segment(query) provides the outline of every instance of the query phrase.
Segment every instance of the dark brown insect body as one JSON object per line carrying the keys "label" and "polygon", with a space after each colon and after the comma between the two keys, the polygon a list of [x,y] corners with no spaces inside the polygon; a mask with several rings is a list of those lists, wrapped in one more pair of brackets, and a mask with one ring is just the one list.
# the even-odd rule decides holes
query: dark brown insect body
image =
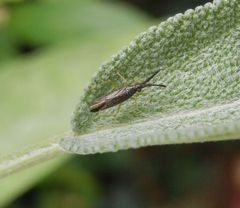
{"label": "dark brown insect body", "polygon": [[147,83],[160,71],[156,71],[156,72],[143,82],[132,86],[126,87],[121,88],[112,92],[105,96],[97,100],[90,106],[90,110],[91,112],[95,112],[109,108],[117,105],[125,101],[131,97],[137,92],[140,92],[143,88],[147,87],[156,86],[165,87],[165,85],[159,84],[161,85]]}

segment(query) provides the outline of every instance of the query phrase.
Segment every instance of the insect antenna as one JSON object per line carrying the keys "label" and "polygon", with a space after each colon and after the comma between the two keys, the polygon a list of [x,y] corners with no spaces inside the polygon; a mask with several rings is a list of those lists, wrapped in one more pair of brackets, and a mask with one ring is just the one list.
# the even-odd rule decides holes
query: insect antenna
{"label": "insect antenna", "polygon": [[143,82],[141,83],[144,84],[145,84],[149,82],[154,76],[158,74],[160,70],[158,70],[155,72],[148,78]]}
{"label": "insect antenna", "polygon": [[160,84],[152,84],[148,83],[150,84],[145,84],[144,87],[158,86],[159,87],[166,87],[166,85]]}
{"label": "insect antenna", "polygon": [[160,70],[158,70],[155,72],[143,82],[141,83],[142,87],[148,87],[153,86],[166,87],[165,85],[161,84],[154,84],[148,83],[152,78],[158,74]]}

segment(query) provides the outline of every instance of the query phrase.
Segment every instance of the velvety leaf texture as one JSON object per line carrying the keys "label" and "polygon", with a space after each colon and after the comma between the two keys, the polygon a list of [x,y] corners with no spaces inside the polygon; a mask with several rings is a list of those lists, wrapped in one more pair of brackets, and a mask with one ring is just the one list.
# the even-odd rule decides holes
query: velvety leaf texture
{"label": "velvety leaf texture", "polygon": [[[77,107],[73,116],[72,123],[74,135],[62,139],[60,145],[67,151],[83,154],[112,151],[151,145],[178,143],[186,143],[239,138],[240,134],[240,52],[240,0],[218,0],[198,7],[194,10],[188,10],[183,14],[178,14],[157,26],[153,26],[133,40],[128,46],[112,57],[110,61],[102,65],[100,70],[93,79]],[[165,84],[166,88],[153,87],[145,89],[122,104],[119,110],[116,106],[96,113],[89,112],[89,105],[98,98],[105,95],[115,88],[131,85],[144,79],[160,68],[159,74],[150,82]],[[126,79],[127,83],[122,81],[119,75],[120,74]]]}

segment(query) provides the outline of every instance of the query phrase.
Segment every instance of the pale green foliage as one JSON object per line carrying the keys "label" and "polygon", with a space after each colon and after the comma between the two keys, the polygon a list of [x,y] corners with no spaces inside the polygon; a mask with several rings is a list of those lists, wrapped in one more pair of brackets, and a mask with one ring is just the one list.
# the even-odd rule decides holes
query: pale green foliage
{"label": "pale green foliage", "polygon": [[[147,31],[141,34],[125,48],[112,58],[112,60],[102,65],[101,69],[87,89],[76,110],[72,121],[74,137],[66,137],[61,142],[61,146],[68,151],[83,154],[112,151],[134,147],[162,144],[229,139],[237,139],[240,135],[240,124],[239,120],[240,112],[240,20],[240,0],[218,0],[185,12],[185,14],[178,14],[157,26],[152,27]],[[118,113],[115,107],[98,113],[89,113],[89,106],[97,97],[106,95],[112,88],[110,80],[118,87],[123,85],[116,72],[120,72],[128,81],[128,85],[143,80],[158,68],[162,70],[152,82],[168,85],[166,89],[152,88],[144,89],[145,93],[141,93],[135,99],[131,99],[123,103]]]}
{"label": "pale green foliage", "polygon": [[[83,92],[83,88],[87,85],[88,81],[101,62],[111,54],[145,28],[144,23],[137,18],[131,21],[125,20],[125,24],[119,25],[118,31],[111,27],[107,27],[107,22],[118,22],[120,14],[111,18],[97,19],[105,22],[105,33],[109,28],[109,33],[113,34],[114,38],[110,39],[103,34],[99,34],[94,31],[89,40],[82,40],[81,38],[69,41],[63,42],[57,46],[53,46],[44,49],[24,58],[12,59],[10,63],[8,62],[1,64],[0,77],[1,88],[0,89],[1,98],[0,111],[1,119],[0,132],[0,186],[3,191],[0,192],[0,207],[2,207],[35,184],[39,180],[56,167],[55,162],[39,165],[53,157],[59,158],[58,165],[66,158],[67,154],[62,157],[58,155],[63,153],[58,144],[59,139],[63,137],[70,128],[69,122],[71,114],[79,95]],[[128,25],[127,32],[122,28]],[[28,167],[38,164],[33,168]],[[9,176],[10,172],[15,174]],[[132,12],[126,9],[125,12]],[[94,18],[94,12],[91,17]],[[114,10],[118,10],[117,6]],[[111,12],[115,12],[112,8]]]}
{"label": "pale green foliage", "polygon": [[[20,60],[2,66],[0,73],[1,89],[1,105],[0,112],[1,116],[0,137],[0,186],[4,191],[0,192],[0,208],[8,202],[36,183],[40,179],[48,172],[54,169],[44,165],[38,167],[40,163],[42,163],[54,157],[61,158],[61,149],[58,145],[58,141],[69,129],[69,122],[71,111],[75,104],[79,95],[99,64],[123,44],[133,37],[137,32],[142,30],[143,26],[137,24],[126,34],[116,35],[117,39],[110,42],[109,46],[104,46],[107,39],[98,37],[96,41],[87,42],[80,44],[76,42],[56,48],[35,57],[32,61]],[[27,170],[22,173],[18,172],[37,164],[36,168]],[[4,175],[9,177],[3,179]],[[22,181],[18,181],[20,177]],[[97,40],[100,43],[96,44]],[[106,50],[102,51],[103,47]],[[75,87],[77,82],[77,89]],[[12,175],[8,174],[16,173]]]}

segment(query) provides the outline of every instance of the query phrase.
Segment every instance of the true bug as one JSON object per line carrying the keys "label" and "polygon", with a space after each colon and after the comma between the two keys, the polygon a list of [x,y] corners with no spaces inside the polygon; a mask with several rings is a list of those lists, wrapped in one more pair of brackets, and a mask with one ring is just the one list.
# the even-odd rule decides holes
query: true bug
{"label": "true bug", "polygon": [[143,88],[147,87],[156,86],[162,87],[166,87],[165,85],[161,84],[155,84],[147,83],[161,70],[157,70],[159,71],[154,72],[151,76],[144,81],[140,83],[130,86],[121,88],[113,91],[105,96],[98,99],[91,105],[90,106],[90,112],[95,112],[109,108],[117,105],[125,101],[131,97],[137,92],[140,92]]}

